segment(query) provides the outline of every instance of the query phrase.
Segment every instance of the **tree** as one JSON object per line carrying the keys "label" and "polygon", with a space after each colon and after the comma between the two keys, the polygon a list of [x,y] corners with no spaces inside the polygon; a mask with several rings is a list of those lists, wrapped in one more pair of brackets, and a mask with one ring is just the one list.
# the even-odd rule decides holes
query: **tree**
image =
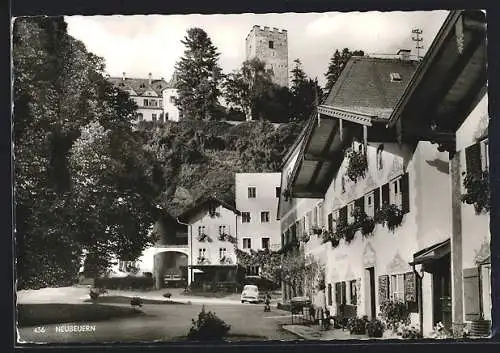
{"label": "tree", "polygon": [[293,120],[307,120],[316,107],[319,103],[319,96],[321,89],[316,79],[314,80],[308,78],[302,68],[302,65],[299,59],[294,60],[295,65],[292,71],[292,85],[291,89],[292,99],[292,104]]}
{"label": "tree", "polygon": [[351,52],[348,48],[344,48],[341,53],[337,48],[330,60],[327,72],[325,74],[327,81],[325,85],[324,92],[324,99],[328,95],[330,91],[339,77],[342,71],[349,60],[353,56],[364,56],[364,51],[360,50],[356,50]]}
{"label": "tree", "polygon": [[176,69],[178,73],[177,87],[178,91],[177,105],[186,117],[196,120],[217,120],[215,114],[218,109],[218,99],[220,95],[219,87],[222,79],[222,71],[218,64],[219,53],[205,31],[199,28],[189,28],[185,37],[181,42],[185,45],[184,55],[176,65]]}
{"label": "tree", "polygon": [[155,216],[155,201],[163,186],[157,180],[154,161],[149,153],[142,148],[138,133],[132,132],[131,121],[137,107],[125,93],[114,88],[103,76],[103,60],[86,51],[85,46],[68,35],[63,17],[17,18],[13,33],[14,89],[14,136],[16,203],[16,240],[18,288],[35,288],[70,284],[76,279],[84,250],[88,250],[95,267],[92,272],[97,273],[107,266],[111,255],[129,258],[139,256],[148,240],[147,234]]}

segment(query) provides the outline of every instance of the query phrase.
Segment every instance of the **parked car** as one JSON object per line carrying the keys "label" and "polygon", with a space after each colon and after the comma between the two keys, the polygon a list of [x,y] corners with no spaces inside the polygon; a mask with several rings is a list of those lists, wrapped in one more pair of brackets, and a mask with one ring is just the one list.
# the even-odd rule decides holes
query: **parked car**
{"label": "parked car", "polygon": [[258,288],[256,285],[245,285],[242,292],[241,297],[241,303],[249,302],[250,303],[257,303],[261,301]]}

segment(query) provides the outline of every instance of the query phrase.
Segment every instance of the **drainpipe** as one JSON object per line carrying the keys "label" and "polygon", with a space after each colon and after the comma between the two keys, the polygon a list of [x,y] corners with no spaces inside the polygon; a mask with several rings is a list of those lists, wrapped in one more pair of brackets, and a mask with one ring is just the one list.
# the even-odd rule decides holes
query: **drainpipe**
{"label": "drainpipe", "polygon": [[189,266],[189,284],[192,284],[193,280],[193,270],[192,266],[193,262],[193,250],[192,231],[192,226],[189,224],[181,222],[178,217],[176,219],[179,224],[184,225],[188,227],[188,229],[190,240],[190,255],[189,259],[188,264],[191,263]]}
{"label": "drainpipe", "polygon": [[415,264],[413,262],[412,267],[413,271],[416,275],[418,284],[417,285],[417,292],[418,308],[419,312],[420,330],[423,337],[423,297],[422,299],[423,287],[422,281],[423,277],[423,271],[421,276],[415,268]]}

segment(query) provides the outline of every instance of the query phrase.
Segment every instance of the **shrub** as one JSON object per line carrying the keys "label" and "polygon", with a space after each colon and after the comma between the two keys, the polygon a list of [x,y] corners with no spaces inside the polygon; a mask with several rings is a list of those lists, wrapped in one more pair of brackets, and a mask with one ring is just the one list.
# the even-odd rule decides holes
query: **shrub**
{"label": "shrub", "polygon": [[205,311],[205,307],[203,306],[201,311],[198,316],[197,320],[192,319],[192,326],[189,331],[187,336],[188,340],[203,341],[207,341],[222,340],[226,336],[230,329],[230,325],[227,324],[213,313],[209,311],[207,312]]}
{"label": "shrub", "polygon": [[90,298],[94,301],[98,299],[99,295],[99,292],[97,291],[95,291],[91,289],[89,293]]}
{"label": "shrub", "polygon": [[388,327],[394,330],[397,329],[400,324],[406,325],[410,325],[410,313],[407,304],[401,301],[393,301],[389,300],[381,303],[381,314],[383,319],[386,323]]}
{"label": "shrub", "polygon": [[168,298],[170,298],[172,294],[168,292],[166,293],[165,294],[164,292],[163,297]]}
{"label": "shrub", "polygon": [[366,325],[368,322],[368,318],[367,316],[363,316],[363,318],[350,318],[348,322],[348,327],[351,334],[357,334],[362,335],[366,333]]}
{"label": "shrub", "polygon": [[373,319],[373,320],[367,322],[366,325],[366,331],[369,337],[377,338],[381,338],[383,335],[385,329],[383,324],[382,321],[381,321],[377,319]]}
{"label": "shrub", "polygon": [[96,278],[95,283],[95,287],[101,287],[109,289],[117,290],[138,289],[145,290],[152,289],[154,285],[154,279],[151,277],[142,277],[126,276],[128,277],[114,278]]}
{"label": "shrub", "polygon": [[422,334],[419,329],[418,329],[413,326],[410,327],[406,326],[402,328],[402,338],[409,339],[421,339],[423,338]]}

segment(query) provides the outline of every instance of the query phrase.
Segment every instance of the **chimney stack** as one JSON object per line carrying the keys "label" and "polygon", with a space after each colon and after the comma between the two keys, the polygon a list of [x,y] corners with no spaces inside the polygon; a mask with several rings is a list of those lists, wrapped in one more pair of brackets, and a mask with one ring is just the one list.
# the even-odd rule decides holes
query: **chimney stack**
{"label": "chimney stack", "polygon": [[410,56],[411,50],[407,49],[400,49],[397,54],[398,55],[399,55],[401,60],[404,61],[408,61],[410,60]]}
{"label": "chimney stack", "polygon": [[150,72],[148,76],[149,76],[149,83],[151,86],[152,80],[152,75]]}
{"label": "chimney stack", "polygon": [[124,71],[122,74],[122,80],[124,81],[126,77],[126,73]]}

